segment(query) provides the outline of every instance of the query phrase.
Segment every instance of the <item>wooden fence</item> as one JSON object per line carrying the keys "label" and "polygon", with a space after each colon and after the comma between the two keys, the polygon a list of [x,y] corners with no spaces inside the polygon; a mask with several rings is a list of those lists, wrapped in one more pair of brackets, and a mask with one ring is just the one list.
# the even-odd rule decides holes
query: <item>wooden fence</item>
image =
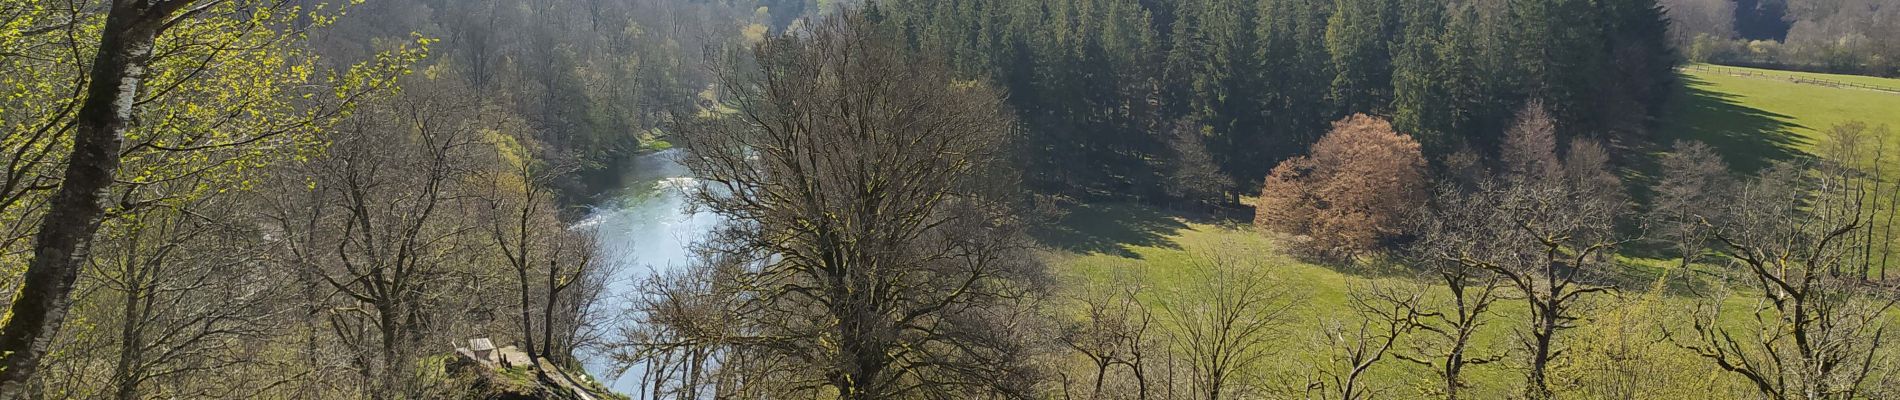
{"label": "wooden fence", "polygon": [[1766,73],[1744,69],[1719,66],[1692,65],[1683,67],[1688,70],[1726,74],[1736,76],[1780,80],[1800,84],[1805,84],[1841,88],[1851,88],[1876,91],[1892,94],[1900,94],[1900,86],[1886,86],[1849,82],[1783,73]]}

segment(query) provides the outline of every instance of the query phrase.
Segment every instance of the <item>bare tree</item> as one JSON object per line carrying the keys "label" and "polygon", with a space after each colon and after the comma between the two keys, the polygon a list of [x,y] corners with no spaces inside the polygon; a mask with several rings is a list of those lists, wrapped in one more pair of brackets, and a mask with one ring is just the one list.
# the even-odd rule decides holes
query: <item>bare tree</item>
{"label": "bare tree", "polygon": [[492,183],[480,200],[485,212],[489,236],[515,275],[521,340],[530,359],[543,378],[548,378],[546,369],[541,366],[541,361],[561,362],[568,354],[573,335],[557,336],[557,330],[569,330],[581,323],[571,307],[583,299],[575,298],[569,290],[585,280],[598,263],[593,256],[596,244],[591,232],[571,230],[565,226],[555,206],[554,183],[561,175],[575,171],[573,167],[539,161],[529,138],[500,136],[498,132],[495,137],[511,139],[499,141],[510,145],[497,146],[498,158],[504,165],[489,171],[486,181]]}
{"label": "bare tree", "polygon": [[[163,382],[176,382],[189,378],[206,378],[214,370],[255,366],[259,361],[246,354],[242,342],[264,335],[266,318],[276,314],[272,306],[281,302],[276,290],[282,276],[269,271],[264,259],[268,248],[255,230],[228,214],[239,210],[231,197],[223,197],[193,202],[143,215],[135,224],[113,235],[115,242],[101,250],[113,258],[95,259],[103,285],[120,298],[119,339],[112,381],[117,399],[140,399]],[[237,383],[214,384],[200,386],[197,396],[224,396],[232,393],[211,390],[245,387]],[[189,386],[176,385],[172,394],[194,393]]]}
{"label": "bare tree", "polygon": [[34,380],[41,393],[64,397],[138,399],[164,395],[222,398],[269,383],[265,381],[217,379],[244,370],[266,367],[266,360],[256,352],[276,319],[285,315],[275,308],[287,299],[279,293],[286,276],[267,262],[269,241],[247,222],[242,202],[235,196],[211,196],[218,189],[206,179],[189,179],[148,186],[144,192],[163,196],[132,214],[106,220],[86,272],[76,284],[74,316],[86,324],[73,326],[62,337]]}
{"label": "bare tree", "polygon": [[1816,210],[1826,213],[1828,218],[1861,221],[1861,227],[1845,239],[1852,250],[1839,267],[1857,274],[1862,280],[1875,278],[1875,269],[1880,269],[1883,278],[1891,253],[1896,204],[1900,202],[1900,185],[1887,185],[1886,139],[1889,135],[1885,126],[1874,128],[1863,122],[1851,121],[1833,126],[1823,131],[1827,138],[1819,151],[1821,157],[1815,166],[1821,173],[1822,189],[1842,191],[1841,195],[1827,196]]}
{"label": "bare tree", "polygon": [[1490,242],[1468,240],[1464,235],[1483,230],[1492,211],[1478,203],[1465,202],[1465,192],[1450,185],[1438,191],[1424,212],[1418,214],[1414,229],[1420,237],[1404,256],[1407,262],[1418,268],[1426,281],[1442,284],[1446,295],[1443,302],[1426,305],[1415,323],[1420,334],[1411,342],[1409,351],[1395,352],[1394,357],[1432,368],[1442,383],[1438,394],[1454,400],[1460,397],[1460,391],[1469,385],[1463,377],[1467,367],[1498,362],[1504,354],[1472,355],[1473,338],[1477,331],[1488,323],[1492,306],[1503,297],[1504,281],[1496,274],[1476,265],[1458,261],[1462,254],[1477,254],[1493,250]]}
{"label": "bare tree", "polygon": [[576,360],[571,358],[579,348],[597,339],[587,336],[595,318],[600,314],[599,303],[606,297],[604,282],[623,266],[599,258],[600,244],[595,232],[589,229],[564,228],[551,234],[556,240],[549,251],[551,255],[542,278],[542,334],[544,339],[540,357],[571,367]]}
{"label": "bare tree", "polygon": [[1658,239],[1666,240],[1680,253],[1678,268],[1687,268],[1707,250],[1708,231],[1697,216],[1718,205],[1725,189],[1722,183],[1729,172],[1727,164],[1708,146],[1699,142],[1678,141],[1670,153],[1664,156],[1661,165],[1662,176],[1654,188],[1655,192],[1648,219],[1658,225]]}
{"label": "bare tree", "polygon": [[[1084,311],[1082,319],[1068,324],[1063,328],[1058,341],[1088,359],[1094,370],[1088,398],[1128,398],[1147,399],[1155,390],[1149,386],[1156,377],[1149,364],[1153,362],[1153,349],[1161,345],[1158,340],[1159,322],[1149,306],[1140,299],[1144,287],[1132,285],[1116,285],[1111,288],[1097,288],[1086,292],[1078,300]],[[1124,370],[1126,379],[1109,380],[1117,369]],[[1134,386],[1121,385],[1125,382]]]}
{"label": "bare tree", "polygon": [[1027,392],[1023,363],[1003,317],[1019,314],[998,309],[1033,291],[1041,266],[1020,252],[1028,247],[1008,202],[1013,180],[997,168],[1015,126],[998,93],[982,83],[955,80],[940,60],[906,52],[892,34],[855,11],[756,46],[757,73],[725,76],[723,86],[736,113],[682,119],[674,131],[687,152],[681,161],[707,186],[693,194],[697,204],[733,220],[712,245],[746,267],[737,278],[752,299],[738,316],[748,325],[740,341],[772,358],[800,360],[801,366],[777,374],[799,392],[831,392],[847,400]]}
{"label": "bare tree", "polygon": [[1181,120],[1172,124],[1166,131],[1168,151],[1166,180],[1163,185],[1165,192],[1176,200],[1188,202],[1191,206],[1200,207],[1215,205],[1231,192],[1231,179],[1222,173],[1205,143],[1205,137],[1209,128],[1204,124],[1189,120]]}
{"label": "bare tree", "polygon": [[484,123],[474,98],[438,80],[413,83],[403,95],[353,116],[340,127],[326,153],[289,167],[288,173],[306,178],[281,182],[272,212],[273,224],[287,236],[288,258],[326,284],[327,292],[344,297],[326,307],[331,330],[356,351],[354,362],[372,397],[395,396],[415,391],[409,384],[411,358],[416,356],[432,319],[431,312],[447,282],[451,268],[473,264],[484,253],[475,249],[479,226],[459,218],[458,203],[475,199],[477,171],[490,147],[479,133]]}
{"label": "bare tree", "polygon": [[1318,393],[1323,397],[1350,400],[1374,398],[1383,389],[1367,387],[1365,379],[1370,369],[1392,354],[1401,341],[1421,325],[1417,319],[1429,313],[1421,308],[1424,291],[1410,291],[1375,286],[1349,290],[1348,306],[1354,310],[1358,320],[1351,324],[1329,321],[1324,328],[1323,341],[1328,349],[1326,362],[1316,368],[1306,387],[1309,394]]}
{"label": "bare tree", "polygon": [[[620,342],[614,345],[613,359],[623,370],[638,369],[641,396],[654,399],[678,398],[683,399],[703,398],[709,395],[715,398],[746,398],[785,390],[753,370],[762,366],[794,367],[751,357],[762,352],[752,349],[741,315],[749,298],[731,274],[740,273],[735,264],[708,253],[708,257],[690,265],[669,266],[675,270],[658,272],[640,283],[631,311],[635,314],[619,335]],[[727,382],[739,382],[728,387]]]}
{"label": "bare tree", "polygon": [[[1215,400],[1222,398],[1258,396],[1263,382],[1249,381],[1248,375],[1273,353],[1272,343],[1284,337],[1283,325],[1287,323],[1297,299],[1272,273],[1267,266],[1251,258],[1256,253],[1229,249],[1225,252],[1196,256],[1192,265],[1193,280],[1162,305],[1174,329],[1170,340],[1188,364],[1190,386],[1196,398]],[[1230,249],[1245,246],[1229,245]]]}
{"label": "bare tree", "polygon": [[1527,357],[1527,397],[1543,400],[1552,396],[1547,377],[1550,361],[1562,355],[1556,335],[1575,326],[1584,297],[1615,289],[1600,282],[1602,273],[1615,267],[1613,256],[1618,246],[1632,240],[1619,233],[1616,221],[1629,213],[1620,183],[1607,168],[1607,154],[1594,141],[1574,140],[1562,158],[1557,156],[1554,124],[1538,103],[1533,103],[1521,113],[1515,126],[1508,132],[1502,152],[1507,171],[1501,176],[1480,182],[1475,190],[1459,197],[1466,208],[1483,212],[1462,215],[1473,220],[1458,222],[1431,240],[1469,243],[1441,254],[1443,260],[1494,273],[1521,294],[1531,313],[1527,326],[1519,331],[1520,345]]}
{"label": "bare tree", "polygon": [[1746,184],[1720,208],[1703,216],[1723,255],[1737,266],[1740,284],[1759,296],[1747,313],[1754,316],[1740,327],[1723,321],[1725,295],[1708,300],[1700,308],[1691,332],[1672,332],[1679,345],[1693,351],[1725,370],[1744,378],[1767,399],[1844,399],[1889,396],[1884,385],[1870,385],[1883,358],[1880,352],[1896,301],[1892,289],[1844,274],[1843,266],[1860,250],[1851,238],[1867,223],[1856,210],[1830,210],[1834,207],[1860,208],[1860,195],[1854,187],[1840,184],[1844,178],[1824,176],[1845,171],[1785,163],[1774,165]]}

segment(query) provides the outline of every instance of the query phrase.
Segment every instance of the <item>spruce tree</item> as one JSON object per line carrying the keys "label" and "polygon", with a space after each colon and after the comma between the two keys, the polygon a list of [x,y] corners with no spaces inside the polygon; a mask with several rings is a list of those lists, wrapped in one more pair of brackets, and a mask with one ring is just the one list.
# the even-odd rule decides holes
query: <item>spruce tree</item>
{"label": "spruce tree", "polygon": [[1403,34],[1393,56],[1393,124],[1398,131],[1407,133],[1418,139],[1428,151],[1442,152],[1451,148],[1449,134],[1450,109],[1445,86],[1451,84],[1443,79],[1438,54],[1439,41],[1443,31],[1442,8],[1436,1],[1426,0],[1404,0]]}
{"label": "spruce tree", "polygon": [[1327,24],[1325,41],[1336,74],[1332,80],[1332,97],[1338,114],[1364,113],[1385,114],[1390,101],[1392,84],[1391,53],[1389,48],[1394,24],[1391,2],[1385,0],[1335,0],[1335,9]]}

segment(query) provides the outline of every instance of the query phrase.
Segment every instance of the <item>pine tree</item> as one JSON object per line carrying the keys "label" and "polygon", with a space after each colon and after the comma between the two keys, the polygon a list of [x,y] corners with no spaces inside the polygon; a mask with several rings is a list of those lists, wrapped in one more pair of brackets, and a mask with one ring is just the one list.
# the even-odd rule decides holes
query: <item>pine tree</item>
{"label": "pine tree", "polygon": [[[1256,9],[1243,0],[1187,0],[1177,10],[1176,28],[1169,60],[1169,81],[1184,86],[1173,91],[1186,106],[1184,117],[1205,122],[1212,129],[1208,142],[1217,163],[1234,181],[1228,187],[1240,187],[1239,183],[1264,176],[1264,168],[1254,168],[1260,158],[1259,148],[1264,139],[1260,109],[1262,95],[1270,90],[1261,85],[1262,70],[1257,56],[1259,42],[1256,38]],[[1237,200],[1237,192],[1229,200]]]}
{"label": "pine tree", "polygon": [[1393,56],[1393,124],[1398,131],[1408,133],[1419,140],[1429,151],[1445,152],[1453,148],[1449,135],[1451,115],[1446,86],[1450,84],[1442,78],[1438,46],[1443,31],[1442,8],[1436,1],[1422,0],[1404,0],[1403,35]]}
{"label": "pine tree", "polygon": [[1653,114],[1655,106],[1665,101],[1675,83],[1674,70],[1680,59],[1668,40],[1668,21],[1663,9],[1656,0],[1610,0],[1604,2],[1609,44],[1605,50],[1608,66],[1604,71],[1606,84],[1597,100],[1605,129],[1613,133],[1626,134],[1641,133]]}
{"label": "pine tree", "polygon": [[1325,40],[1336,74],[1332,80],[1332,98],[1340,114],[1367,112],[1383,115],[1390,103],[1392,83],[1392,54],[1389,47],[1395,24],[1392,3],[1386,0],[1335,0],[1335,11],[1328,20]]}
{"label": "pine tree", "polygon": [[[1303,151],[1305,146],[1317,140],[1331,121],[1332,107],[1327,100],[1334,75],[1330,57],[1324,45],[1330,0],[1269,0],[1262,3],[1260,28],[1261,53],[1255,56],[1262,62],[1263,86],[1274,89],[1263,95],[1264,139],[1260,149],[1271,160],[1282,159]],[[1265,169],[1249,169],[1249,178],[1265,177]]]}

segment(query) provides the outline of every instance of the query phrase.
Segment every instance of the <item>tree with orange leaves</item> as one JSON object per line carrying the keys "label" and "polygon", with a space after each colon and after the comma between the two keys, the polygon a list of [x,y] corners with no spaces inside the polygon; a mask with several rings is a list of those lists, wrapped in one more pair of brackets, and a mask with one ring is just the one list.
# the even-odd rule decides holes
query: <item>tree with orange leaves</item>
{"label": "tree with orange leaves", "polygon": [[1404,216],[1419,205],[1426,189],[1425,163],[1418,142],[1409,136],[1395,131],[1387,120],[1362,114],[1356,114],[1334,123],[1332,129],[1314,145],[1310,155],[1290,159],[1278,165],[1267,178],[1257,205],[1256,226],[1298,237],[1299,250],[1326,257],[1347,257],[1376,247],[1381,240],[1397,233]]}

